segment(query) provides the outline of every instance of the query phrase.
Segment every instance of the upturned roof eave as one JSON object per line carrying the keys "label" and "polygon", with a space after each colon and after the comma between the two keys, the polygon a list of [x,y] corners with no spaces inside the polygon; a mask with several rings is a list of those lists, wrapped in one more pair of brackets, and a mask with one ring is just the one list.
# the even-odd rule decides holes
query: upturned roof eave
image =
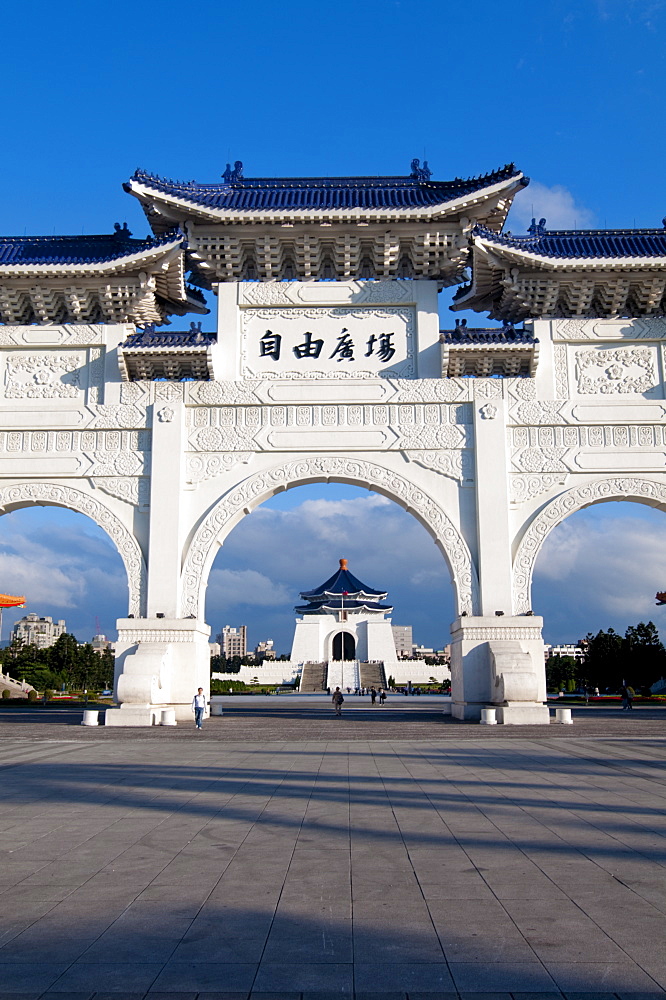
{"label": "upturned roof eave", "polygon": [[666,266],[666,256],[611,256],[607,255],[594,257],[556,256],[538,254],[533,251],[509,246],[500,242],[478,236],[474,238],[474,246],[487,254],[506,259],[514,263],[523,263],[528,262],[543,269],[554,270],[569,270],[573,268],[584,270],[617,269],[660,269]]}
{"label": "upturned roof eave", "polygon": [[[503,191],[523,186],[526,180],[521,171],[510,177],[435,205],[410,208],[369,209],[361,206],[348,208],[249,209],[243,210],[204,206],[197,202],[162,191],[132,179],[126,185],[126,190],[141,202],[149,222],[153,225],[155,209],[150,207],[161,203],[172,212],[175,208],[187,216],[195,216],[207,221],[229,224],[254,224],[277,223],[288,221],[309,224],[321,221],[336,220],[341,222],[354,221],[382,222],[393,221],[441,221],[492,198]],[[499,230],[507,217],[510,205],[495,215],[493,223]]]}
{"label": "upturned roof eave", "polygon": [[0,263],[0,275],[4,274],[21,277],[39,276],[47,274],[70,276],[79,273],[88,274],[92,276],[113,273],[121,273],[149,262],[154,262],[172,255],[174,251],[180,252],[183,242],[183,236],[173,240],[135,252],[100,261],[24,263]]}

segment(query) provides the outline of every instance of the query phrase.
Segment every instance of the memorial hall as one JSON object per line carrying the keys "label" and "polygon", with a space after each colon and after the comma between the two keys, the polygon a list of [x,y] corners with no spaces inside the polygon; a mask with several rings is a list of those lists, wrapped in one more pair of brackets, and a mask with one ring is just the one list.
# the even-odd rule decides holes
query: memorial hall
{"label": "memorial hall", "polygon": [[[452,714],[457,720],[477,720],[491,707],[501,725],[548,724],[541,619],[530,598],[534,565],[543,541],[570,513],[606,501],[631,500],[666,510],[666,228],[552,231],[546,219],[534,219],[526,234],[506,231],[507,214],[529,181],[514,163],[468,179],[435,180],[427,163],[413,160],[403,176],[248,178],[239,160],[213,182],[173,181],[139,169],[123,186],[144,211],[151,235],[138,239],[119,221],[106,235],[0,237],[0,509],[3,514],[30,505],[56,505],[86,514],[107,532],[124,561],[128,586],[127,615],[117,621],[115,704],[105,715],[109,726],[153,726],[167,708],[189,722],[193,691],[209,688],[209,633],[204,611],[207,580],[216,554],[236,524],[277,492],[310,483],[348,483],[376,492],[400,504],[428,530],[448,566],[457,609],[451,632]],[[292,659],[380,660],[389,655],[386,594],[368,587],[342,566],[329,581],[301,595],[304,601]],[[451,321],[440,323],[439,295],[453,289]],[[203,332],[201,318],[215,302],[216,333]],[[339,624],[324,645],[321,619],[334,613]],[[345,620],[345,595],[356,613],[353,630]]]}

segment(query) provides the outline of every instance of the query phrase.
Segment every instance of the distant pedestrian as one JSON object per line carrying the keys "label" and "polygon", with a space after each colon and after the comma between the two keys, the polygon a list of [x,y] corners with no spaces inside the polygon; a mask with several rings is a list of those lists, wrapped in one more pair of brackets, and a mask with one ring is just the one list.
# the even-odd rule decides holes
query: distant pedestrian
{"label": "distant pedestrian", "polygon": [[376,703],[377,692],[373,685],[370,689],[371,700],[371,704],[373,705],[377,704]]}
{"label": "distant pedestrian", "polygon": [[335,713],[337,716],[341,716],[342,706],[344,701],[344,697],[338,686],[336,688],[332,696],[332,701]]}
{"label": "distant pedestrian", "polygon": [[635,694],[634,688],[628,685],[624,685],[621,690],[623,702],[623,710],[633,710],[633,701]]}
{"label": "distant pedestrian", "polygon": [[384,689],[380,689],[379,694],[379,698],[380,706],[382,706],[383,707],[387,697],[386,693]]}
{"label": "distant pedestrian", "polygon": [[192,707],[195,717],[195,722],[197,730],[202,730],[203,720],[206,708],[206,699],[203,690],[200,686],[197,693],[193,698]]}

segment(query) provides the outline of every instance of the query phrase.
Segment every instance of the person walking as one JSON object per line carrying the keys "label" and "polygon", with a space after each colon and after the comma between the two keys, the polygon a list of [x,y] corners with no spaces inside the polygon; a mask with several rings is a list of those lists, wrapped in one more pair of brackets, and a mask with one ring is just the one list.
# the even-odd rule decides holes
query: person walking
{"label": "person walking", "polygon": [[377,694],[376,690],[373,685],[370,689],[371,700],[371,704],[374,705],[376,704],[376,698]]}
{"label": "person walking", "polygon": [[382,687],[379,692],[379,698],[380,706],[383,707],[387,697],[386,693]]}
{"label": "person walking", "polygon": [[341,716],[342,705],[344,701],[344,697],[338,686],[336,688],[332,696],[332,701],[335,713],[337,716]]}
{"label": "person walking", "polygon": [[622,710],[633,710],[633,699],[635,696],[635,690],[629,685],[624,684],[621,691],[623,701]]}
{"label": "person walking", "polygon": [[193,698],[192,707],[195,717],[195,722],[197,730],[202,730],[203,720],[206,708],[206,699],[203,690],[200,686],[197,693]]}

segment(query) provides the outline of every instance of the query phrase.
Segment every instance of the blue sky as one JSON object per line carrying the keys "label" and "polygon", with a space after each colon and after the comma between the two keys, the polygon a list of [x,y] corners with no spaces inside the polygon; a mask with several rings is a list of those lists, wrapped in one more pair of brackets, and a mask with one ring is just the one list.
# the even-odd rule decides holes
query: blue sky
{"label": "blue sky", "polygon": [[[126,221],[137,236],[149,230],[138,204],[120,187],[137,166],[174,178],[217,181],[228,160],[242,159],[248,176],[408,173],[412,157],[427,158],[436,178],[483,173],[513,159],[533,181],[516,202],[508,224],[514,232],[524,231],[531,215],[546,216],[550,228],[659,226],[666,211],[663,179],[666,0],[519,0],[508,6],[482,0],[473,4],[378,2],[220,4],[203,0],[193,8],[171,2],[93,4],[63,0],[56,4],[28,1],[4,11],[3,83],[2,228],[5,235],[112,232],[114,221]],[[415,621],[420,642],[444,643],[451,614],[447,570],[427,534],[407,515],[373,495],[320,488],[315,494],[299,490],[260,509],[238,527],[216,561],[210,585],[212,625],[248,621],[253,642],[269,633],[286,649],[291,625],[282,624],[299,591],[323,580],[339,556],[345,554],[368,584],[390,588],[398,622]],[[557,559],[544,553],[537,590],[550,638],[572,639],[592,628],[659,616],[650,596],[665,584],[657,511],[614,504],[574,517],[562,527]],[[107,541],[83,520],[45,509],[8,515],[0,523],[1,589],[31,592],[30,610],[65,618],[83,639],[93,632],[96,614],[108,633],[124,607],[122,572]],[[297,531],[310,560],[294,575],[284,552],[268,572],[258,544],[290,530]],[[265,573],[265,600],[280,594],[286,602],[256,607],[235,603],[243,579],[259,593],[259,580],[229,573]],[[645,551],[639,578],[629,580],[604,560]],[[348,536],[331,538],[316,522],[347,525]],[[441,295],[442,326],[452,324],[446,291]],[[381,535],[404,541],[389,553]],[[258,550],[252,566],[240,550]],[[618,594],[606,593],[614,580]]]}

